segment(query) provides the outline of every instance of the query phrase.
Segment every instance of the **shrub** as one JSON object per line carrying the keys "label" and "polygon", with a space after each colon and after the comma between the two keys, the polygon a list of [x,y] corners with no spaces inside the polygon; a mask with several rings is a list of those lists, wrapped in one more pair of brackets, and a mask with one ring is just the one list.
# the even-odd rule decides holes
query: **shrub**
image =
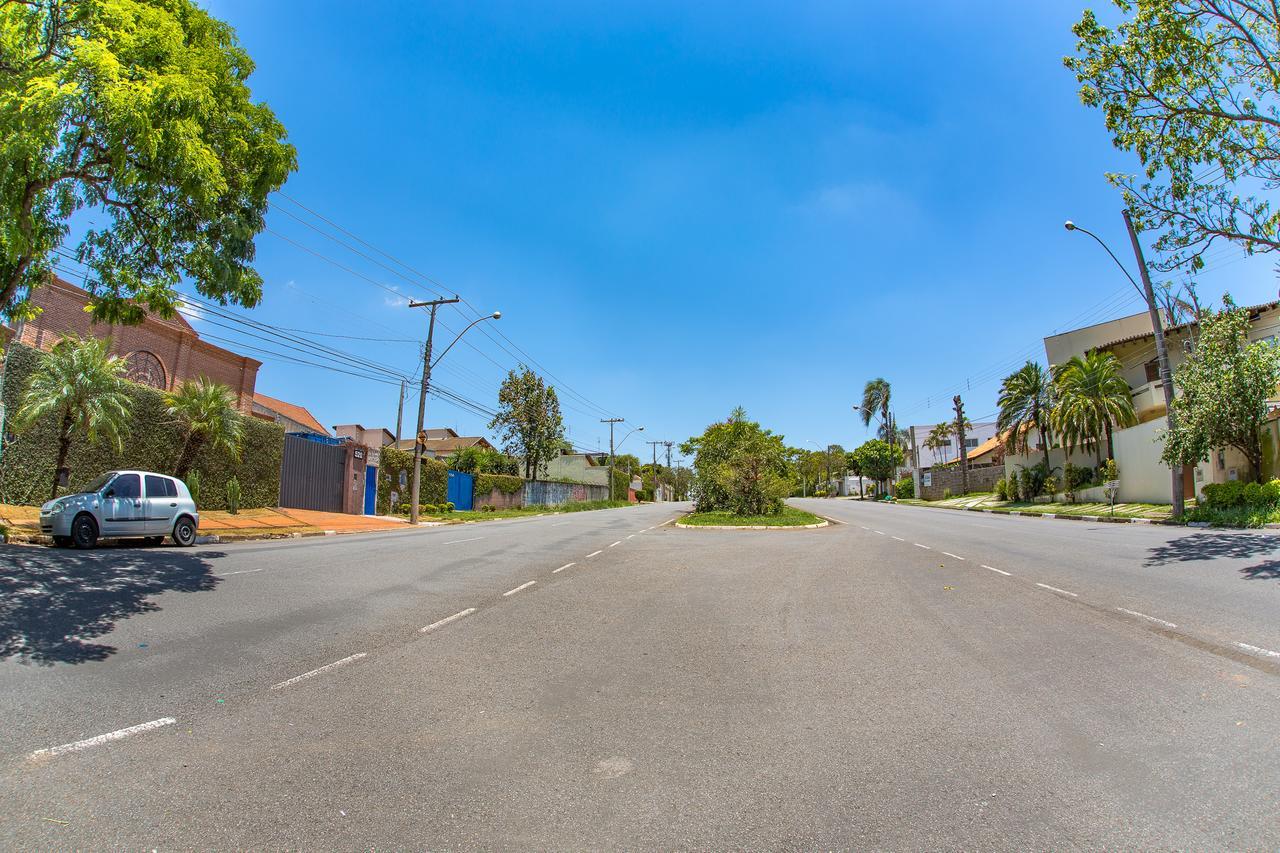
{"label": "shrub", "polygon": [[498,474],[478,474],[475,480],[474,491],[476,495],[489,495],[496,491],[508,495],[513,494],[523,489],[525,481],[521,477]]}
{"label": "shrub", "polygon": [[1075,503],[1077,491],[1091,482],[1093,474],[1092,469],[1082,466],[1077,466],[1069,462],[1064,465],[1062,487],[1068,501]]}
{"label": "shrub", "polygon": [[436,504],[424,504],[420,505],[419,514],[434,515],[440,511]]}
{"label": "shrub", "polygon": [[[383,512],[388,511],[392,491],[397,492],[402,499],[409,499],[413,468],[413,451],[398,450],[392,447],[386,447],[381,449],[381,463],[378,474],[378,509]],[[447,468],[445,464],[433,459],[423,458],[419,500],[428,503],[443,503],[447,497]],[[406,485],[402,488],[399,480],[401,471],[405,472]]]}
{"label": "shrub", "polygon": [[1010,500],[1008,489],[1008,480],[1005,478],[1000,478],[994,485],[994,492],[995,496],[998,500],[1005,501]]}
{"label": "shrub", "polygon": [[455,504],[450,501],[446,501],[442,508],[444,512],[451,512],[455,511]]}
{"label": "shrub", "polygon": [[1273,480],[1266,484],[1246,483],[1235,481],[1204,485],[1201,506],[1219,510],[1239,507],[1258,508],[1275,507],[1280,501],[1280,480]]}
{"label": "shrub", "polygon": [[952,489],[948,488],[944,488],[943,495],[943,500],[953,497]]}
{"label": "shrub", "polygon": [[407,502],[402,502],[397,505],[396,510],[397,514],[406,515],[406,516],[410,514],[410,504]]}
{"label": "shrub", "polygon": [[895,494],[898,499],[910,499],[914,497],[914,481],[912,477],[908,476],[900,479],[895,486]]}
{"label": "shrub", "polygon": [[227,482],[225,490],[226,491],[227,507],[231,514],[238,514],[239,505],[241,496],[241,488],[238,478],[232,477]]}
{"label": "shrub", "polygon": [[1051,498],[1055,496],[1059,490],[1059,483],[1057,478],[1053,476],[1048,476],[1044,482],[1044,490]]}
{"label": "shrub", "polygon": [[199,471],[191,471],[188,475],[185,481],[191,496],[194,505],[199,509],[201,505],[200,497],[201,485],[201,479]]}

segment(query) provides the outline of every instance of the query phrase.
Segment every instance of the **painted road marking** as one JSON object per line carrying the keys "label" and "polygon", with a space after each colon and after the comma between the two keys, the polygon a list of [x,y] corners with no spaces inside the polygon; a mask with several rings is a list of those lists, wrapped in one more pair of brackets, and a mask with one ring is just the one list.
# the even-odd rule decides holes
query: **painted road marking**
{"label": "painted road marking", "polygon": [[982,568],[992,571],[1005,576],[1012,576],[1010,572],[1005,571],[992,567],[988,565],[982,564]]}
{"label": "painted road marking", "polygon": [[878,530],[872,531],[878,535],[883,535],[881,536],[887,535],[882,531]]}
{"label": "painted road marking", "polygon": [[537,580],[531,580],[515,588],[503,593],[504,597],[512,595],[537,583]]}
{"label": "painted road marking", "polygon": [[471,607],[419,629],[421,633],[425,633],[429,632],[472,614],[476,612],[476,608]]}
{"label": "painted road marking", "polygon": [[586,558],[591,558],[598,555],[602,553],[603,549],[602,550],[598,550],[587,555],[586,554]]}
{"label": "painted road marking", "polygon": [[1116,607],[1118,611],[1156,623],[1168,628],[1177,628],[1176,624],[1135,611],[1120,607]]}
{"label": "painted road marking", "polygon": [[552,573],[558,573],[577,564],[573,562],[570,562],[552,571]]}
{"label": "painted road marking", "polygon": [[610,544],[608,547],[614,547],[620,544],[621,544],[621,540],[617,541],[614,541],[616,542]]}
{"label": "painted road marking", "polygon": [[919,547],[923,549],[929,550],[933,550],[929,547],[931,546],[924,545],[920,543],[912,543],[916,546],[914,547]]}
{"label": "painted road marking", "polygon": [[556,527],[568,525],[570,522],[566,521],[564,522],[556,523],[551,525],[552,527]]}
{"label": "painted road marking", "polygon": [[334,662],[279,683],[272,686],[272,689],[280,689],[324,673],[349,663],[366,657],[368,653],[358,653]]}
{"label": "painted road marking", "polygon": [[241,570],[222,573],[215,573],[216,575],[222,577],[250,573],[262,572],[265,569],[259,568],[260,569],[246,570]]}
{"label": "painted road marking", "polygon": [[126,738],[136,734],[170,725],[176,722],[175,718],[166,717],[78,741],[35,751],[29,754],[29,758],[33,760],[45,759],[72,752],[76,752],[110,742]]}
{"label": "painted road marking", "polygon": [[1280,652],[1275,651],[1240,642],[1234,643],[1238,647],[1251,652],[1269,657],[1280,658]]}
{"label": "painted road marking", "polygon": [[902,537],[894,536],[890,537],[897,541],[905,541]]}
{"label": "painted road marking", "polygon": [[869,527],[860,525],[861,529],[866,530],[870,530],[870,528]]}
{"label": "painted road marking", "polygon": [[943,554],[948,557],[963,561],[967,559],[949,552],[943,552]]}
{"label": "painted road marking", "polygon": [[628,539],[634,538],[635,534],[631,534],[626,537],[627,540]]}
{"label": "painted road marking", "polygon": [[445,545],[457,544],[466,542],[475,541],[485,538],[486,537],[475,537],[471,538],[449,541],[442,543]]}
{"label": "painted road marking", "polygon": [[1038,586],[1054,592],[1064,594],[1073,597],[1078,597],[1077,593],[1072,592],[1041,583],[1036,582],[1037,587]]}

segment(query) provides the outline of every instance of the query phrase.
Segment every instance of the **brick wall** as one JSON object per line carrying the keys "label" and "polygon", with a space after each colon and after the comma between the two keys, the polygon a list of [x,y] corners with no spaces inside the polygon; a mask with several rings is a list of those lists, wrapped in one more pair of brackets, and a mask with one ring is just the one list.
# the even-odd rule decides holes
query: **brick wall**
{"label": "brick wall", "polygon": [[111,337],[111,353],[130,359],[132,366],[158,365],[159,369],[144,375],[136,371],[129,377],[169,391],[183,381],[203,376],[230,387],[242,412],[250,413],[258,368],[262,362],[229,351],[203,340],[181,317],[165,320],[150,316],[137,326],[120,326],[95,323],[84,309],[90,297],[89,292],[55,277],[50,284],[35,289],[32,302],[43,310],[37,318],[24,324],[20,343],[49,351],[65,334],[74,333],[84,337]]}
{"label": "brick wall", "polygon": [[[943,468],[935,467],[929,470],[931,485],[924,485],[924,471],[921,477],[922,484],[920,497],[926,500],[937,500],[943,498],[948,489],[953,497],[962,494],[962,480],[959,465],[953,467]],[[970,492],[988,492],[993,490],[996,482],[1004,476],[1004,465],[970,466],[968,473],[968,487]]]}

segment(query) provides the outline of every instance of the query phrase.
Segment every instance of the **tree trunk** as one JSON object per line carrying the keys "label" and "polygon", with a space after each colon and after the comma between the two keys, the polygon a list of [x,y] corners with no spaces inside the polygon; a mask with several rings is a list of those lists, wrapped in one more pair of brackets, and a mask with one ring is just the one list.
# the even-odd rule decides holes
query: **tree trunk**
{"label": "tree trunk", "polygon": [[176,478],[185,482],[186,477],[189,472],[192,462],[192,458],[194,454],[194,449],[193,445],[194,439],[193,433],[189,430],[186,435],[175,465],[174,473]]}
{"label": "tree trunk", "polygon": [[50,500],[57,499],[59,473],[65,464],[69,449],[72,420],[70,409],[65,409],[59,432],[59,442],[51,491]]}
{"label": "tree trunk", "polygon": [[1046,467],[1046,471],[1051,471],[1050,450],[1050,438],[1047,429],[1045,429],[1041,421],[1039,409],[1037,407],[1033,412],[1033,420],[1038,432],[1044,454],[1044,462]]}
{"label": "tree trunk", "polygon": [[1109,419],[1105,426],[1107,446],[1108,459],[1114,459],[1113,428]]}

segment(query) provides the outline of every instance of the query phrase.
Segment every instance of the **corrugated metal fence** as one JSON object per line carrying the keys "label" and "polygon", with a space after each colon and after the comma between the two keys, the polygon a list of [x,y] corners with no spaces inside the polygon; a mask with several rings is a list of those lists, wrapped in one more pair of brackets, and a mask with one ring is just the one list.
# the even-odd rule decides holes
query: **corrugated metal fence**
{"label": "corrugated metal fence", "polygon": [[347,450],[343,447],[319,442],[293,435],[285,435],[281,472],[280,507],[336,512],[343,512],[344,482],[344,471]]}

